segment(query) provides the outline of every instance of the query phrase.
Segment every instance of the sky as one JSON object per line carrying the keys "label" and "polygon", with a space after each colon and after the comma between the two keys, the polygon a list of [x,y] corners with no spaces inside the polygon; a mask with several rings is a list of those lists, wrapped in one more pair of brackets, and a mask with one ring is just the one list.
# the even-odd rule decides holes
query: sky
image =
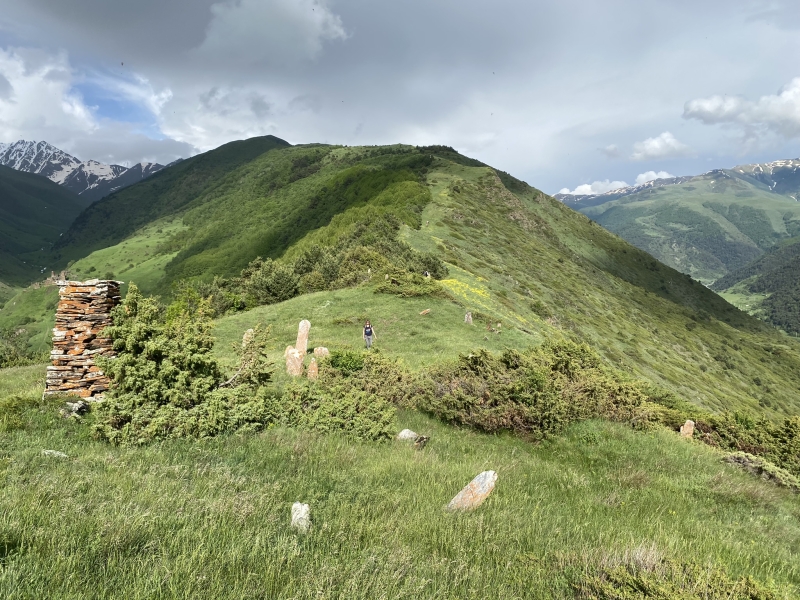
{"label": "sky", "polygon": [[79,158],[126,165],[142,161],[168,162],[209,150],[229,141],[271,133],[291,143],[450,145],[462,153],[510,173],[545,192],[598,192],[659,177],[698,174],[712,169],[800,156],[800,2],[776,0],[496,0],[490,3],[467,0],[67,0],[0,0],[0,144],[23,139],[49,142]]}

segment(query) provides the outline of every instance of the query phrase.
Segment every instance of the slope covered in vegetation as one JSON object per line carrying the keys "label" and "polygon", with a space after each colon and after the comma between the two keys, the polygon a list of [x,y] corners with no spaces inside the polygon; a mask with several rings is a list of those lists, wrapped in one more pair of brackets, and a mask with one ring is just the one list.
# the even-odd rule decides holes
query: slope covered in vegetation
{"label": "slope covered in vegetation", "polygon": [[741,307],[783,330],[794,335],[800,334],[800,237],[788,240],[752,262],[716,281],[712,287]]}
{"label": "slope covered in vegetation", "polygon": [[[19,171],[0,165],[0,286],[7,284],[15,285],[26,284],[37,279],[43,279],[42,270],[50,264],[43,257],[43,250],[49,250],[55,244],[86,205],[85,201],[75,194],[41,176]],[[0,304],[5,294],[0,292]]]}
{"label": "slope covered in vegetation", "polygon": [[[143,291],[170,295],[173,283],[186,277],[219,300],[220,314],[317,290],[323,305],[342,287],[363,286],[357,297],[369,297],[394,267],[419,272],[444,260],[448,270],[434,275],[441,280],[426,291],[403,279],[396,292],[428,295],[431,302],[473,311],[484,326],[520,336],[514,344],[534,344],[553,334],[587,342],[608,360],[697,404],[716,411],[746,409],[775,416],[794,414],[800,366],[795,343],[734,308],[697,282],[661,263],[536,189],[444,147],[416,148],[405,146],[350,148],[322,146],[276,147],[274,140],[263,140],[269,148],[206,188],[196,188],[191,199],[178,193],[186,183],[169,170],[100,203],[81,219],[99,219],[100,212],[130,211],[128,221],[148,223],[116,245],[93,252],[71,266],[78,276],[90,277],[108,273],[125,280],[144,281]],[[160,180],[180,182],[166,196],[180,199],[170,215],[133,200]],[[62,251],[76,253],[81,246],[101,245],[80,222],[74,226]],[[303,295],[285,308],[277,308],[293,322],[305,316]],[[231,318],[254,322],[274,310],[266,306]],[[364,314],[343,306],[330,320]],[[247,266],[258,255],[275,260]],[[448,332],[453,324],[437,322],[431,326]],[[457,343],[440,357],[456,356]]]}
{"label": "slope covered in vegetation", "polygon": [[[109,273],[160,294],[164,303],[132,294],[110,333],[121,356],[107,369],[117,384],[105,405],[78,419],[59,419],[57,403],[41,402],[44,366],[4,368],[0,378],[0,590],[10,597],[29,597],[44,589],[63,597],[453,597],[765,599],[794,597],[799,591],[797,476],[800,471],[800,356],[797,343],[728,304],[711,291],[523,182],[444,147],[279,147],[265,139],[266,149],[186,192],[194,176],[163,173],[168,209],[135,201],[138,185],[108,199],[102,212],[88,211],[61,250],[79,276]],[[282,358],[303,317],[311,320],[310,345],[332,350],[316,383],[288,377]],[[478,472],[497,470],[498,486],[485,504],[473,514],[447,514],[442,506]],[[29,315],[34,325],[48,292],[29,290],[0,312],[1,318]],[[297,500],[312,505],[312,530],[304,536],[289,528],[289,508]],[[431,438],[422,451],[386,438],[406,426]],[[376,326],[375,349],[362,354],[361,327],[367,318]],[[99,227],[118,204],[133,224]],[[675,429],[689,417],[698,422],[695,440],[681,439]],[[255,336],[261,342],[251,371],[241,370]]]}
{"label": "slope covered in vegetation", "polygon": [[645,250],[664,263],[708,284],[741,267],[782,241],[800,233],[800,207],[793,197],[780,194],[746,174],[731,170],[715,170],[672,185],[652,187],[602,204],[582,207],[579,203],[574,207],[638,247]]}
{"label": "slope covered in vegetation", "polygon": [[[276,427],[257,435],[236,435],[196,441],[174,440],[143,448],[119,447],[90,439],[86,425],[58,418],[57,407],[39,404],[42,369],[29,367],[5,371],[0,383],[0,398],[18,395],[16,425],[7,420],[0,441],[0,589],[7,598],[37,597],[44,588],[54,597],[332,598],[485,598],[488,593],[506,598],[588,598],[789,599],[800,593],[797,495],[754,477],[723,461],[723,454],[667,431],[636,432],[623,425],[594,421],[573,425],[562,435],[536,445],[517,437],[488,435],[451,427],[413,411],[400,411],[394,425],[430,435],[430,443],[420,452],[401,442],[370,443]],[[495,491],[475,513],[449,514],[442,507],[479,471],[494,469],[499,477]],[[300,500],[311,505],[312,532],[301,536],[289,527],[291,503]],[[42,450],[57,450],[66,456],[42,454]]]}

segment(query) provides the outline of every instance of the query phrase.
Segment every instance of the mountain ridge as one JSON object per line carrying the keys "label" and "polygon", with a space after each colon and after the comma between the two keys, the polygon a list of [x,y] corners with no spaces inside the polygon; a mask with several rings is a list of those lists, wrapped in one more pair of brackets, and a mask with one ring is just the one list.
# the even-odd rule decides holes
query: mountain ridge
{"label": "mountain ridge", "polygon": [[760,164],[741,165],[733,169],[715,169],[699,175],[657,180],[604,193],[582,196],[557,194],[556,198],[669,265],[709,285],[726,274],[742,267],[784,240],[800,235],[800,203],[796,199],[800,184],[800,160],[792,159]]}
{"label": "mountain ridge", "polygon": [[95,160],[82,161],[46,142],[20,140],[16,142],[0,144],[0,164],[17,170],[40,175],[80,195],[84,195],[94,201],[115,190],[131,184],[164,168],[164,166],[157,163],[142,163],[129,167],[114,164],[108,165]]}
{"label": "mountain ridge", "polygon": [[[167,296],[183,285],[197,286],[199,295],[218,298],[221,311],[240,310],[250,301],[234,292],[242,277],[251,277],[254,269],[278,269],[260,279],[264,297],[290,297],[299,290],[323,290],[334,280],[346,286],[368,284],[372,273],[383,273],[394,254],[381,255],[394,234],[379,225],[385,213],[400,215],[399,239],[423,255],[431,254],[447,263],[451,273],[441,284],[446,297],[487,324],[486,336],[501,334],[516,347],[534,344],[543,336],[562,335],[591,344],[608,360],[713,410],[740,408],[780,415],[795,409],[788,390],[800,385],[793,340],[738,310],[698,282],[656,260],[555,199],[510,176],[446,148],[409,146],[357,147],[313,145],[291,146],[281,140],[255,138],[200,155],[92,205],[76,221],[55,250],[54,269],[69,261],[77,279],[105,274],[135,284],[147,292]],[[326,291],[318,300],[324,305],[337,299],[337,291]],[[374,288],[356,288],[368,306]],[[415,286],[407,290],[397,277],[398,293],[420,294]],[[270,292],[279,277],[287,287]],[[260,268],[247,265],[261,255]],[[769,362],[760,361],[769,347]],[[772,382],[761,388],[755,380]]]}

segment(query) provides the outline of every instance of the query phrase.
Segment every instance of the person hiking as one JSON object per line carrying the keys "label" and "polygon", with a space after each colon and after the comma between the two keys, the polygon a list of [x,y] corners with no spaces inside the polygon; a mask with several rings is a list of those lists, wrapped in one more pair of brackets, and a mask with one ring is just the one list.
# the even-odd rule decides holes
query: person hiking
{"label": "person hiking", "polygon": [[365,323],[363,331],[363,338],[366,344],[366,348],[369,350],[372,345],[373,339],[376,338],[375,331],[368,319]]}

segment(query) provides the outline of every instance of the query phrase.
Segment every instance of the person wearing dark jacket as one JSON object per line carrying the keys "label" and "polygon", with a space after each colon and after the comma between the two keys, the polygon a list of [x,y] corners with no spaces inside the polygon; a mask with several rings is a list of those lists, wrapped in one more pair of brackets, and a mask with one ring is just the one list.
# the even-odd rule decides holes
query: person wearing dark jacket
{"label": "person wearing dark jacket", "polygon": [[363,339],[365,340],[366,348],[369,350],[371,347],[373,341],[376,337],[374,329],[369,320],[368,319],[365,323],[363,330]]}

